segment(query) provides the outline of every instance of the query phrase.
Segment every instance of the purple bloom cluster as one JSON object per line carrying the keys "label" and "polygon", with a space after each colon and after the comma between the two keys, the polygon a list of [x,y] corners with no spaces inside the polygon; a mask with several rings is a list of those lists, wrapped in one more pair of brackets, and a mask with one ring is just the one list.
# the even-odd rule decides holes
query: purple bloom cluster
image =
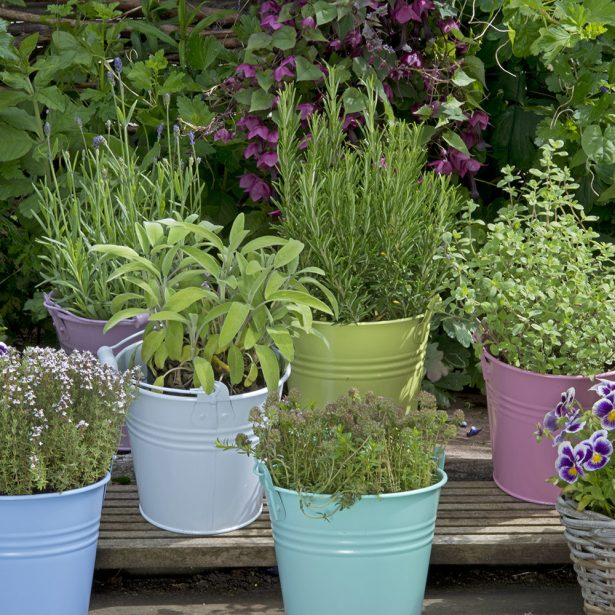
{"label": "purple bloom cluster", "polygon": [[559,477],[568,483],[573,483],[585,475],[585,471],[595,471],[604,467],[608,462],[613,452],[613,446],[608,437],[606,430],[599,430],[591,435],[589,439],[583,441],[574,446],[569,442],[563,442],[559,445],[557,458],[555,466]]}

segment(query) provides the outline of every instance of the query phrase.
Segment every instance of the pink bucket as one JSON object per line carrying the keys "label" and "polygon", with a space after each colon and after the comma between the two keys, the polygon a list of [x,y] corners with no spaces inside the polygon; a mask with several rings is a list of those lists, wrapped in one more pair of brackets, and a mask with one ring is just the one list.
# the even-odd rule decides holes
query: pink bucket
{"label": "pink bucket", "polygon": [[[561,490],[544,480],[554,475],[557,449],[546,439],[539,444],[534,440],[537,423],[542,423],[545,414],[560,401],[561,393],[571,387],[575,387],[577,399],[587,408],[597,400],[596,394],[588,389],[595,384],[596,377],[547,375],[527,371],[505,364],[484,350],[481,362],[486,385],[493,463],[493,479],[500,489],[516,498],[533,503],[554,505]],[[607,378],[615,378],[615,371],[599,376]]]}
{"label": "pink bucket", "polygon": [[[119,343],[131,334],[145,329],[148,319],[147,315],[139,316],[121,322],[106,333],[102,332],[107,321],[87,319],[72,314],[53,301],[52,294],[44,294],[44,304],[52,319],[61,348],[68,353],[74,350],[81,351],[89,351],[96,356],[98,349],[103,346],[113,346]],[[118,451],[123,452],[130,452],[130,440],[126,429],[124,425]]]}

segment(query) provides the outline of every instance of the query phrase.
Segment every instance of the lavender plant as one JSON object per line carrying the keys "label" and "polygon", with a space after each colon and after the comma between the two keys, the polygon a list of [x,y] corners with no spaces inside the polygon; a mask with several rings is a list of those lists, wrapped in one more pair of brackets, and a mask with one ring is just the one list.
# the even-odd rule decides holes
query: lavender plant
{"label": "lavender plant", "polygon": [[127,108],[121,73],[121,63],[117,59],[109,68],[109,81],[113,87],[117,120],[115,124],[108,122],[107,134],[94,136],[90,148],[84,139],[84,149],[80,154],[72,155],[65,151],[61,157],[64,173],[54,170],[51,136],[52,127],[45,125],[50,161],[50,176],[37,189],[39,208],[36,216],[43,230],[41,261],[41,273],[45,286],[54,290],[54,300],[72,313],[87,318],[106,320],[113,315],[112,300],[135,290],[134,286],[112,275],[119,265],[117,261],[103,258],[91,249],[94,244],[121,244],[135,249],[143,244],[143,239],[136,233],[137,223],[175,216],[183,218],[192,213],[201,214],[201,197],[204,187],[199,179],[199,160],[194,150],[194,138],[189,136],[191,153],[186,161],[182,160],[179,125],[160,125],[157,138],[167,140],[168,157],[156,159],[161,150],[157,142],[148,155],[140,159],[130,144],[130,132],[135,106]]}
{"label": "lavender plant", "polygon": [[340,510],[349,507],[362,496],[401,492],[426,487],[437,481],[437,468],[434,454],[436,447],[443,447],[457,431],[446,412],[437,410],[435,398],[427,393],[420,393],[417,409],[409,412],[395,405],[394,401],[369,393],[362,397],[355,389],[323,408],[303,407],[293,393],[282,401],[271,395],[262,411],[258,408],[253,409],[251,417],[256,437],[255,443],[242,433],[236,438],[235,447],[247,454],[254,456],[266,464],[275,485],[304,494],[330,494]]}
{"label": "lavender plant", "polygon": [[133,396],[130,381],[137,375],[132,369],[120,375],[111,368],[100,364],[92,354],[75,352],[69,355],[63,352],[47,348],[27,348],[21,352],[0,342],[0,495],[23,495],[48,492],[60,492],[89,485],[101,479],[108,470],[119,439],[121,427]]}
{"label": "lavender plant", "polygon": [[562,489],[562,493],[576,502],[578,510],[588,509],[611,517],[615,516],[615,464],[612,463],[615,422],[615,381],[601,379],[590,390],[597,392],[600,398],[590,409],[584,409],[575,397],[575,389],[571,388],[562,394],[561,400],[556,407],[545,415],[543,424],[538,426],[536,434],[538,442],[547,437],[559,449],[555,465],[556,474],[550,481]]}

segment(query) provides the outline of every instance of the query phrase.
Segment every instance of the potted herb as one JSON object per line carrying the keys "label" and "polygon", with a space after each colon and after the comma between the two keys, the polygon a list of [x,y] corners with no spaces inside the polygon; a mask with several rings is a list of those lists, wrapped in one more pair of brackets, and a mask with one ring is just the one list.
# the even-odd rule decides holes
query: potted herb
{"label": "potted herb", "polygon": [[325,272],[324,282],[331,291],[338,309],[333,319],[313,325],[318,334],[302,336],[297,343],[291,383],[306,400],[322,404],[333,400],[351,386],[385,395],[409,406],[420,388],[431,320],[438,289],[450,263],[442,257],[462,199],[448,178],[426,170],[425,147],[426,133],[423,128],[392,119],[382,127],[377,123],[379,97],[373,84],[353,94],[364,105],[363,124],[354,140],[347,139],[347,121],[338,92],[339,78],[334,68],[325,83],[327,88],[323,114],[313,113],[309,121],[310,139],[302,141],[296,91],[291,85],[281,94],[279,106],[279,179],[276,185],[281,216],[278,228],[282,236],[298,238],[306,247],[301,256],[301,266],[316,266]]}
{"label": "potted herb", "polygon": [[462,314],[473,320],[485,378],[492,437],[494,480],[506,492],[521,499],[550,505],[556,501],[558,493],[554,486],[545,482],[554,461],[554,452],[548,445],[530,446],[530,437],[545,408],[552,407],[559,398],[560,392],[572,386],[580,392],[580,402],[590,404],[595,398],[590,390],[590,376],[603,373],[615,366],[615,348],[612,342],[615,325],[615,271],[613,267],[614,245],[601,241],[588,224],[594,219],[586,215],[574,196],[577,185],[572,182],[568,169],[559,167],[555,157],[564,156],[561,142],[551,141],[542,148],[541,168],[530,170],[530,179],[524,182],[507,166],[500,186],[510,195],[510,202],[487,227],[484,244],[474,236],[460,241],[465,243],[454,262],[459,263],[459,277],[452,292]]}
{"label": "potted herb", "polygon": [[[53,127],[46,123],[50,175],[36,188],[38,207],[35,214],[42,228],[41,275],[49,292],[45,297],[45,305],[52,317],[61,346],[66,350],[88,350],[95,353],[101,345],[113,345],[131,333],[144,328],[146,320],[142,318],[128,319],[109,332],[103,333],[104,325],[114,312],[113,299],[135,291],[135,287],[127,280],[111,276],[119,264],[111,259],[104,260],[90,248],[97,243],[120,243],[132,247],[140,246],[141,238],[136,235],[136,223],[175,215],[184,217],[192,213],[200,213],[202,187],[194,146],[187,162],[181,160],[180,127],[159,127],[158,140],[146,155],[141,156],[132,148],[129,130],[135,108],[127,109],[124,103],[124,87],[118,72],[109,67],[116,105],[117,122],[115,126],[109,121],[107,134],[95,136],[88,147],[80,119],[78,125],[84,140],[83,150],[74,154],[63,152],[57,165],[54,161],[58,143],[53,137]],[[165,141],[169,156],[160,157],[161,146]]]}
{"label": "potted herb", "polygon": [[560,401],[555,408],[547,413],[537,435],[539,440],[546,439],[547,443],[552,442],[557,452],[555,467],[556,473],[550,481],[561,491],[556,506],[566,531],[564,535],[570,548],[571,556],[584,599],[585,613],[606,614],[615,612],[615,591],[609,581],[615,564],[615,491],[613,455],[613,443],[615,423],[615,381],[603,379],[591,388],[591,394],[600,396],[590,409],[576,398],[574,388],[563,393]]}
{"label": "potted herb", "polygon": [[437,465],[433,452],[457,432],[445,412],[437,411],[434,396],[421,392],[415,410],[408,411],[390,400],[369,392],[363,396],[355,389],[324,407],[301,404],[293,393],[285,400],[270,398],[263,411],[255,408],[251,415],[255,439],[249,434],[238,437],[234,446],[257,459],[256,466],[267,495],[284,602],[285,612],[295,615],[383,612],[389,615],[421,615],[422,606],[440,491],[448,479]]}
{"label": "potted herb", "polygon": [[121,375],[102,365],[89,353],[71,353],[41,348],[28,348],[21,352],[0,343],[0,576],[3,588],[0,600],[3,612],[24,615],[83,615],[88,609],[102,505],[106,485],[110,478],[109,470],[125,414],[132,398],[132,370]]}
{"label": "potted herb", "polygon": [[117,363],[122,370],[136,361],[148,378],[139,383],[139,396],[131,408],[128,420],[142,515],[150,522],[165,529],[183,533],[214,534],[244,526],[259,516],[262,506],[262,493],[249,461],[238,454],[224,457],[214,444],[218,438],[228,438],[247,429],[250,408],[264,402],[269,391],[279,393],[290,372],[295,335],[311,330],[312,308],[331,315],[330,307],[307,292],[319,271],[299,269],[297,264],[304,245],[297,241],[265,236],[248,241],[242,213],[233,223],[227,244],[219,236],[220,229],[204,222],[165,220],[144,225],[140,232],[147,244],[140,254],[124,246],[98,246],[95,250],[126,262],[114,275],[137,280],[143,293],[137,307],[122,309],[109,320],[108,327],[128,316],[146,312],[150,319],[141,341],[128,346],[114,358],[107,348],[99,351],[101,359]]}

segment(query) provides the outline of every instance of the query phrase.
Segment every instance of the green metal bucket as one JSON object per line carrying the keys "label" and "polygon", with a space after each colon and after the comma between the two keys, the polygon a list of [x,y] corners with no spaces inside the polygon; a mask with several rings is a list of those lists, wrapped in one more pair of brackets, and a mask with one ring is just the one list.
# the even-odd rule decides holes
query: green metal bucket
{"label": "green metal bucket", "polygon": [[322,518],[322,513],[333,511],[335,507],[328,495],[302,495],[303,501],[297,492],[275,487],[265,465],[257,461],[256,471],[260,477],[267,496],[286,615],[353,615],[382,613],[388,615],[421,615],[440,492],[447,480],[446,474],[439,469],[439,482],[427,488],[402,493],[363,497],[350,508],[335,512],[327,521]]}
{"label": "green metal bucket", "polygon": [[368,391],[393,399],[405,407],[412,405],[421,387],[430,326],[431,314],[423,316],[399,320],[341,325],[326,323],[314,323],[314,327],[322,337],[314,334],[304,334],[296,340],[292,374],[289,381],[290,388],[297,389],[304,404],[314,402],[318,407],[331,402],[354,387],[364,393]]}

